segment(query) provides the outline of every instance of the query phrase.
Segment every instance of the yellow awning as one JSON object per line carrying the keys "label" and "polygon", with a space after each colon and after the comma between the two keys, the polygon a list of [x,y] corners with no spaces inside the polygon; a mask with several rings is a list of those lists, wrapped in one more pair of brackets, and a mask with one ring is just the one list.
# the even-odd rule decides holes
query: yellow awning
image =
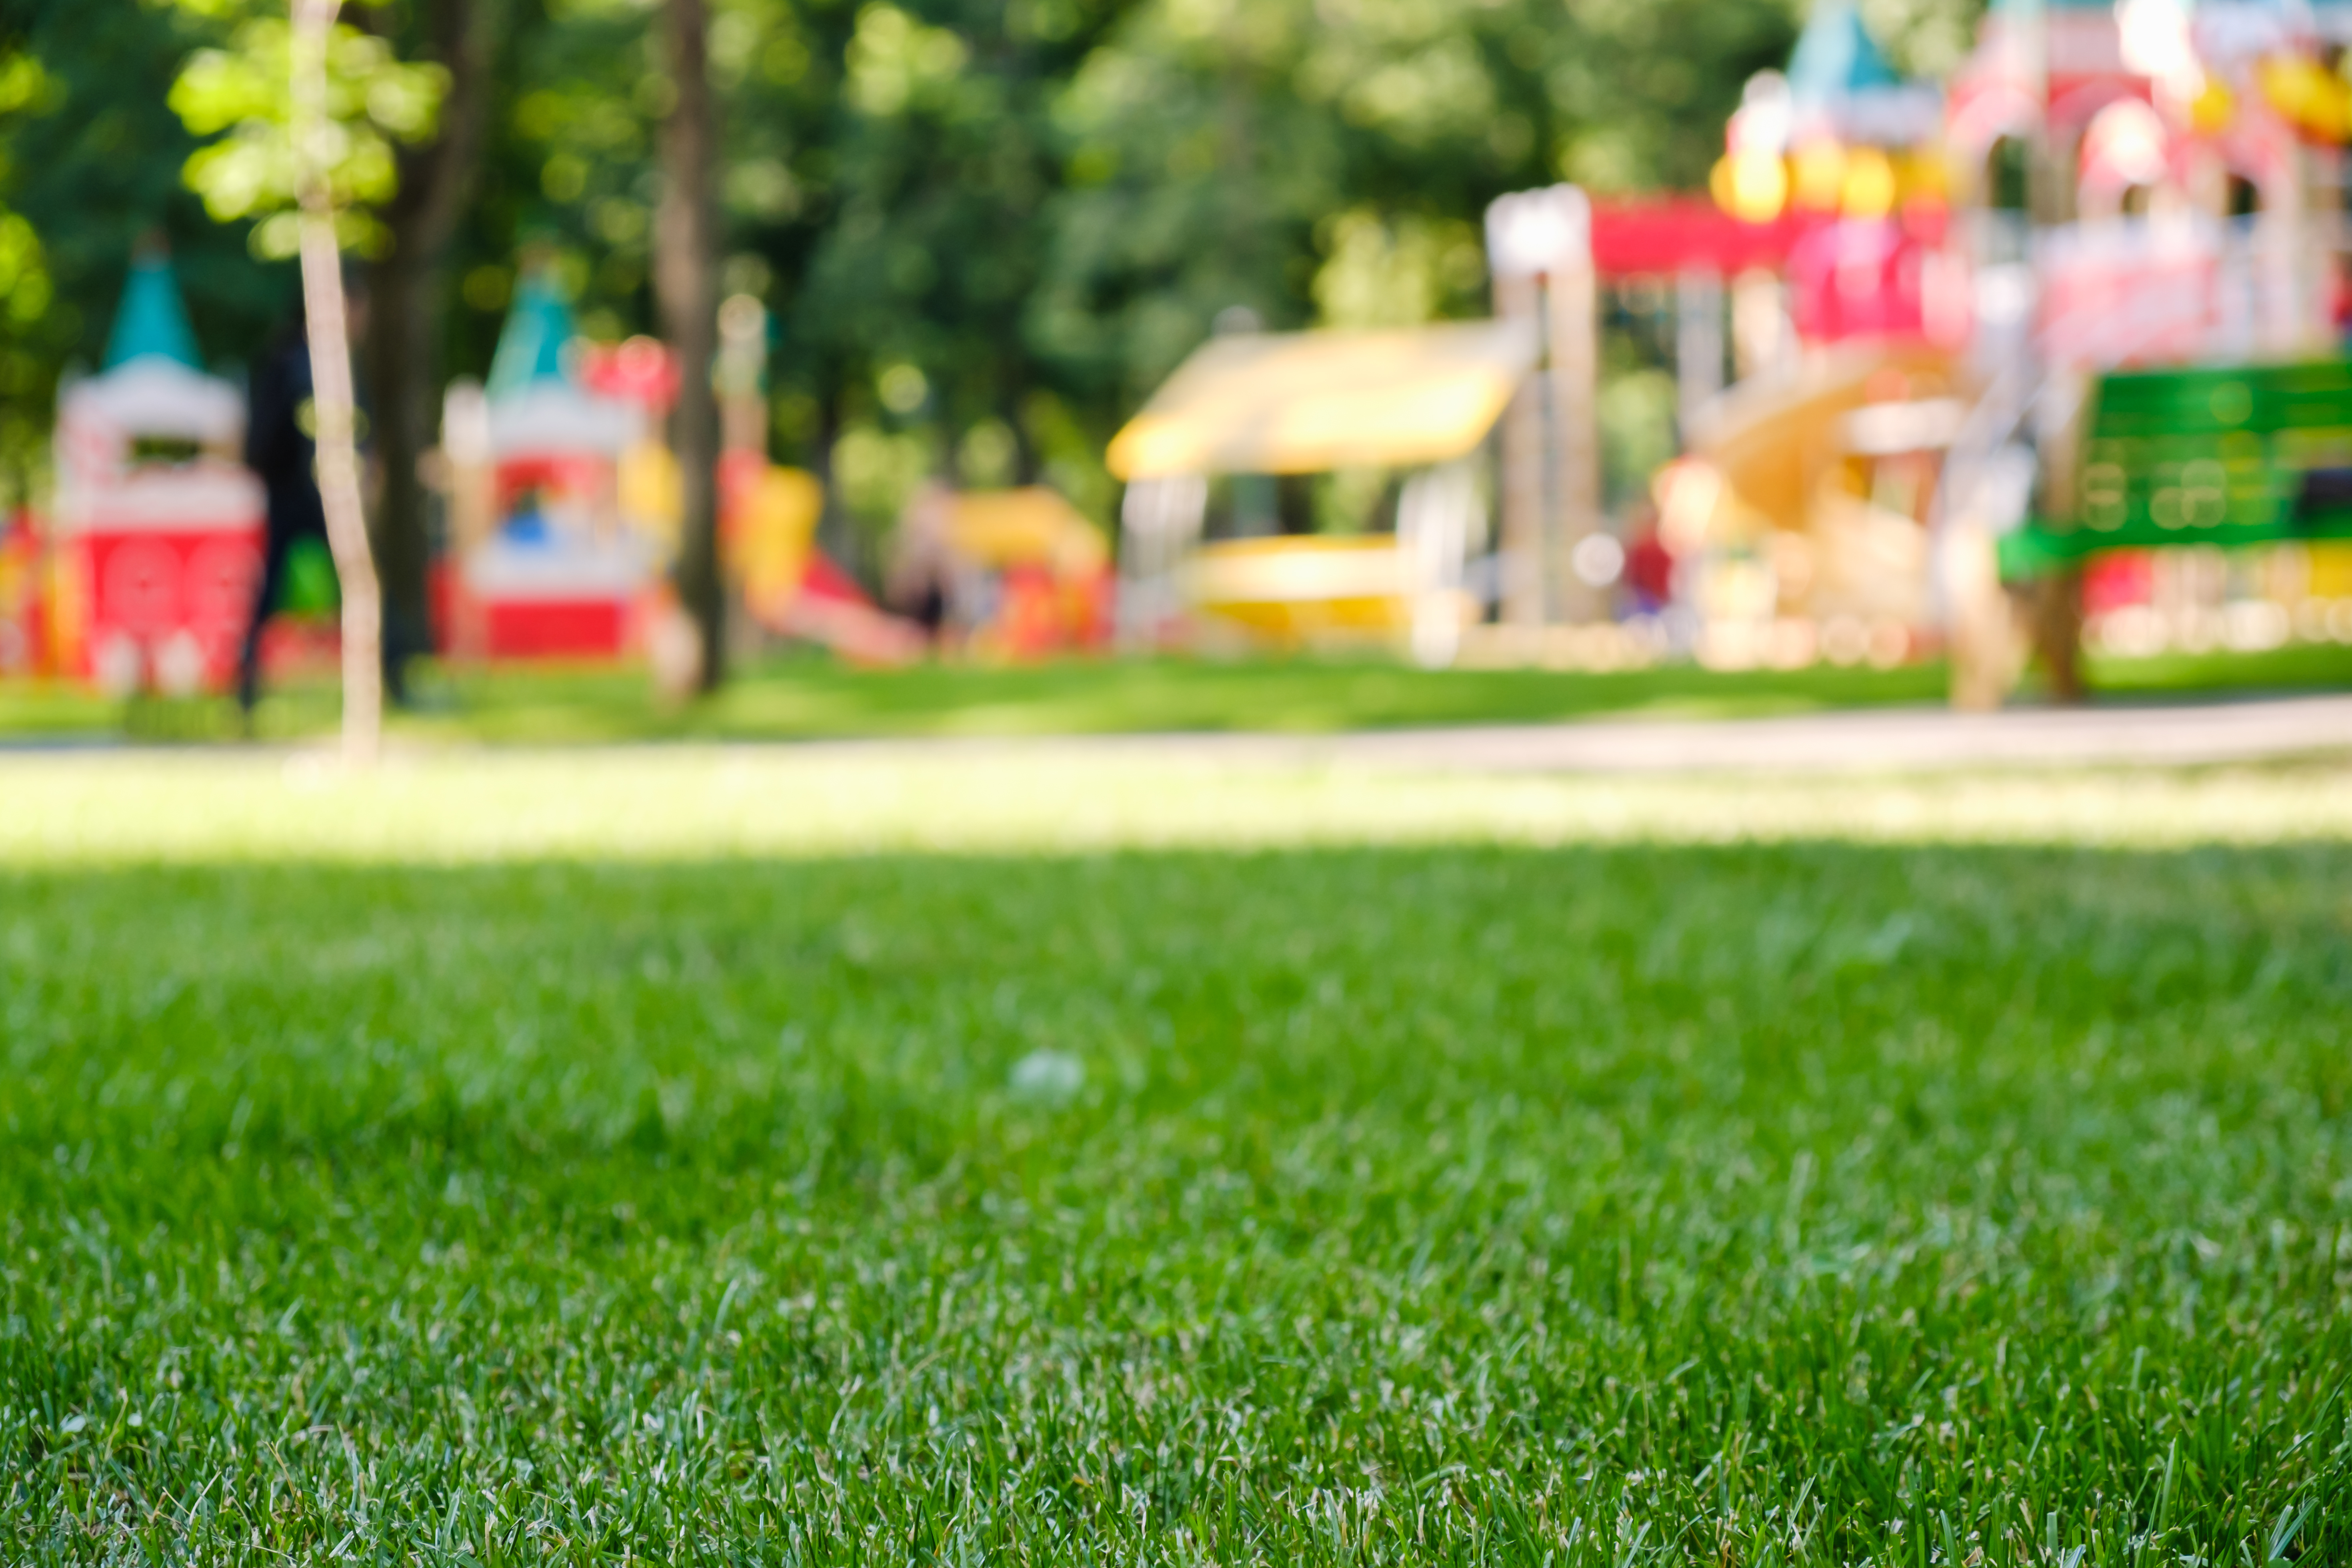
{"label": "yellow awning", "polygon": [[1109,446],[1107,466],[1121,479],[1223,473],[1307,473],[1348,467],[1404,468],[1444,461],[1468,453],[1483,439],[1536,360],[1533,329],[1515,322],[1483,322],[1400,331],[1237,334],[1213,339],[1184,362]]}
{"label": "yellow awning", "polygon": [[983,565],[998,569],[1015,564],[1050,564],[1071,571],[1097,570],[1108,563],[1108,547],[1103,538],[1058,491],[1040,486],[1002,490],[960,492],[953,497],[949,535],[957,552]]}

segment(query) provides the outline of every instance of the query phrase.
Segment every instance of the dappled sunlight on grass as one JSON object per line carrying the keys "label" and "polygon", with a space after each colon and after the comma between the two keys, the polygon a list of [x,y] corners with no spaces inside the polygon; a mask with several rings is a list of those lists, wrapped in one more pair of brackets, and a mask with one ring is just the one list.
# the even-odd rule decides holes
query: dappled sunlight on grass
{"label": "dappled sunlight on grass", "polygon": [[1911,777],[1610,777],[1430,772],[1318,757],[1313,741],[1201,751],[1174,741],[1111,743],[872,744],[821,749],[696,747],[404,753],[373,773],[352,775],[327,751],[39,755],[0,761],[0,861],[24,864],[292,858],[424,862],[550,857],[672,858],[730,855],[820,857],[887,850],[974,853],[1370,843],[1722,842],[1753,838],[2168,845],[2210,841],[2274,842],[2352,837],[2352,766],[2330,763],[2255,768],[1988,773]]}

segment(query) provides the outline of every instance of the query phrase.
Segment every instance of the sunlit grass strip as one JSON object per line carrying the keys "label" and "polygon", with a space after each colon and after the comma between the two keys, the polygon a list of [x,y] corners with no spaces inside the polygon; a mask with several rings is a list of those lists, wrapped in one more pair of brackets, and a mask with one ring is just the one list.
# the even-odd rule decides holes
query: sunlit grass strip
{"label": "sunlit grass strip", "polygon": [[804,858],[884,851],[961,853],[1370,844],[1564,844],[1633,840],[1695,843],[1820,838],[1869,842],[2077,843],[2137,847],[2352,838],[2352,766],[2015,773],[1885,778],[1487,776],[1285,761],[1208,761],[1166,746],[1130,753],[1048,746],[1034,749],[710,750],[429,755],[394,762],[373,776],[354,776],[318,755],[142,754],[27,757],[0,761],[0,864],[48,865],[288,858],[429,863],[593,858],[658,860],[734,855]]}

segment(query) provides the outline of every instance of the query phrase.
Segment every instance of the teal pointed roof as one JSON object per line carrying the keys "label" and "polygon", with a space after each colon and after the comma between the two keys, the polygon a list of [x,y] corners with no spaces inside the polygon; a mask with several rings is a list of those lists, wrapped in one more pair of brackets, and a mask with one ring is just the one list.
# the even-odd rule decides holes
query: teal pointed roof
{"label": "teal pointed roof", "polygon": [[485,390],[492,397],[512,395],[543,381],[569,382],[562,352],[576,332],[569,307],[559,289],[543,274],[526,278],[518,289],[498,343]]}
{"label": "teal pointed roof", "polygon": [[204,366],[168,258],[152,250],[134,258],[107,342],[102,368],[110,371],[139,358],[160,357],[201,372]]}
{"label": "teal pointed roof", "polygon": [[1801,103],[1834,101],[1871,89],[1901,87],[1902,79],[1872,37],[1854,5],[1847,0],[1824,0],[1813,11],[1799,38],[1787,74],[1793,97]]}

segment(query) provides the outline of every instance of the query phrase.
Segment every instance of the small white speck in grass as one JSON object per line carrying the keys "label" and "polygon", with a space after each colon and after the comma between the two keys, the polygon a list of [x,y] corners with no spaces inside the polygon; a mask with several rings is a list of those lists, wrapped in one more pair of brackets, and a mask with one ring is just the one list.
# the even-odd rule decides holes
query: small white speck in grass
{"label": "small white speck in grass", "polygon": [[1042,1047],[1022,1058],[1014,1066],[1010,1076],[1010,1087],[1014,1096],[1033,1102],[1052,1105],[1066,1104],[1082,1089],[1086,1075],[1085,1064],[1074,1055]]}

